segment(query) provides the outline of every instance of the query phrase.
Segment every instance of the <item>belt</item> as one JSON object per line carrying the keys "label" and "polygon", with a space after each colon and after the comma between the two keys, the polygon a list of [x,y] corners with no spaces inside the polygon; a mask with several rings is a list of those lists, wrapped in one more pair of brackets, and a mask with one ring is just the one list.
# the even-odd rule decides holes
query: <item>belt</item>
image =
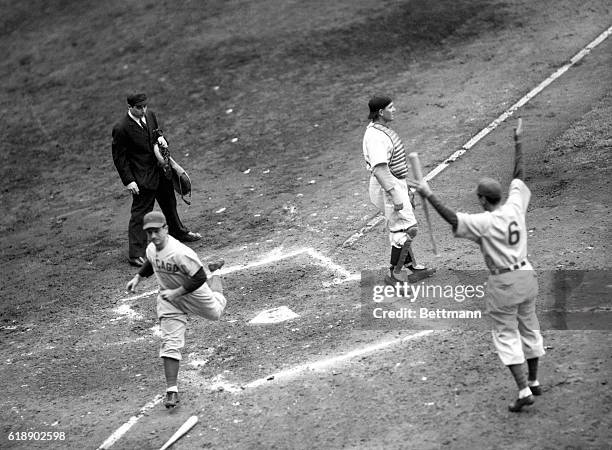
{"label": "belt", "polygon": [[496,275],[518,270],[527,264],[527,260],[523,260],[522,262],[514,264],[512,266],[505,268],[495,268],[490,270],[491,274]]}

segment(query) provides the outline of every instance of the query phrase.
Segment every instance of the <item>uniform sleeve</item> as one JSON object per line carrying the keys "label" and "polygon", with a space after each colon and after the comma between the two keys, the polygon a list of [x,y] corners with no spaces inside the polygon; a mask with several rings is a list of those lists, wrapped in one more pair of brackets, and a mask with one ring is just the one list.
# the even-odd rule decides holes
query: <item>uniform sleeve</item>
{"label": "uniform sleeve", "polygon": [[391,142],[388,136],[381,132],[372,128],[367,130],[364,138],[367,156],[366,157],[371,168],[373,168],[377,165],[382,163],[387,164],[389,152],[391,149]]}
{"label": "uniform sleeve", "polygon": [[191,248],[186,248],[188,249],[184,252],[175,256],[175,260],[185,275],[192,277],[203,267],[203,265],[196,254]]}
{"label": "uniform sleeve", "polygon": [[524,182],[520,179],[513,179],[510,185],[508,195],[508,199],[506,204],[510,204],[514,206],[519,209],[524,216],[526,214],[531,195],[531,191]]}
{"label": "uniform sleeve", "polygon": [[455,237],[469,239],[476,242],[480,241],[481,237],[485,234],[491,223],[491,216],[489,212],[482,213],[476,214],[457,213],[457,217],[458,223],[457,228],[454,233]]}

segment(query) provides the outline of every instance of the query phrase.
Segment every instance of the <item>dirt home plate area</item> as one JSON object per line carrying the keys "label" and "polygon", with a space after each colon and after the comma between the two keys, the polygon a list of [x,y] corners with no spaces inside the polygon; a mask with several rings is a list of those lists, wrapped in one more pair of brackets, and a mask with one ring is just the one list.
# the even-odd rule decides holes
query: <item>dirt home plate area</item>
{"label": "dirt home plate area", "polygon": [[[300,2],[282,0],[182,2],[4,1],[1,22],[2,186],[0,316],[2,395],[0,449],[159,449],[186,423],[188,429],[170,447],[178,449],[384,449],[602,449],[611,447],[612,294],[611,252],[612,4],[603,0],[419,0]],[[530,259],[538,274],[540,289],[537,305],[546,352],[539,362],[543,394],[519,414],[507,411],[518,390],[494,349],[484,300],[485,266],[477,244],[453,238],[450,226],[430,207],[431,229],[439,255],[434,255],[421,200],[417,195],[415,212],[420,225],[413,247],[418,261],[438,271],[433,277],[412,284],[408,291],[383,292],[390,251],[384,221],[369,200],[362,146],[370,96],[379,93],[391,96],[397,111],[393,124],[409,153],[417,151],[425,178],[448,207],[465,212],[481,211],[473,189],[483,176],[499,179],[505,192],[513,174],[513,129],[522,117],[526,182],[533,193],[527,214]],[[158,286],[154,277],[143,280],[134,294],[125,285],[137,271],[126,262],[130,196],[119,179],[111,158],[111,128],[124,113],[127,92],[147,91],[149,108],[157,112],[174,158],[188,171],[194,188],[190,207],[178,200],[182,221],[203,239],[189,244],[205,265],[222,258],[227,307],[219,322],[190,318],[179,376],[180,406],[164,409],[165,378],[159,351],[160,331],[155,308]]]}

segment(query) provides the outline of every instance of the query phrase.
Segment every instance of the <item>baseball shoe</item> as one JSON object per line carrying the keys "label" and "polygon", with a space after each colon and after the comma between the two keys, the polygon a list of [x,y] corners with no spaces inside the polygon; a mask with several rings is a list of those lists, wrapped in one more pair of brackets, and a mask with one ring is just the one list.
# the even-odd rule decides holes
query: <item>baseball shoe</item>
{"label": "baseball shoe", "polygon": [[166,392],[166,397],[164,401],[164,405],[167,409],[174,408],[178,405],[179,401],[178,394],[177,392]]}
{"label": "baseball shoe", "polygon": [[199,240],[203,237],[198,233],[197,233],[189,231],[185,234],[177,238],[179,241],[184,242],[194,242]]}
{"label": "baseball shoe", "polygon": [[536,385],[538,386],[529,386],[529,387],[531,391],[534,396],[539,396],[543,393],[541,385]]}
{"label": "baseball shoe", "polygon": [[222,259],[218,261],[213,263],[208,264],[208,268],[211,273],[217,271],[215,270],[219,270],[225,263],[226,262]]}
{"label": "baseball shoe", "polygon": [[436,268],[428,268],[424,266],[419,267],[415,267],[411,265],[406,266],[412,273],[408,277],[408,281],[412,283],[417,282],[421,280],[432,276],[436,272]]}
{"label": "baseball shoe", "polygon": [[129,257],[128,260],[129,264],[136,267],[140,267],[145,264],[145,259],[142,257]]}
{"label": "baseball shoe", "polygon": [[520,412],[523,407],[523,406],[530,405],[534,404],[534,400],[533,395],[529,395],[529,396],[523,398],[519,398],[514,401],[513,403],[508,406],[509,411],[514,412]]}
{"label": "baseball shoe", "polygon": [[408,280],[407,276],[403,271],[398,273],[394,272],[391,268],[389,271],[389,275],[385,276],[385,283],[390,285],[394,285],[400,283],[406,283]]}

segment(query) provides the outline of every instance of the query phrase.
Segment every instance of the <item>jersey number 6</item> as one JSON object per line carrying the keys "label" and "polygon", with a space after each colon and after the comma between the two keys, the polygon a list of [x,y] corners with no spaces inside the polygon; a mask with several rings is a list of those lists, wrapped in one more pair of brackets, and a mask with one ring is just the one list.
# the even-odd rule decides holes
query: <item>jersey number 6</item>
{"label": "jersey number 6", "polygon": [[508,229],[508,244],[510,245],[514,245],[518,243],[520,239],[520,231],[518,223],[515,221],[513,221],[509,224]]}

